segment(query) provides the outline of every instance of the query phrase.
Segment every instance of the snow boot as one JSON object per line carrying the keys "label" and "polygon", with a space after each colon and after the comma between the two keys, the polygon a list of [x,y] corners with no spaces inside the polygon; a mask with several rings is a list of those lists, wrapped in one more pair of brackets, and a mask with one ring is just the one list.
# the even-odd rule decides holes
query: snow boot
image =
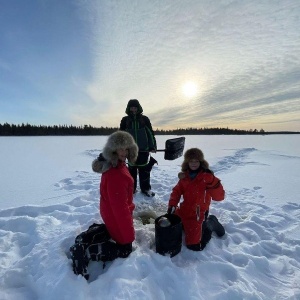
{"label": "snow boot", "polygon": [[206,225],[211,231],[216,233],[218,237],[222,237],[225,233],[225,230],[222,224],[220,224],[216,216],[212,215],[209,215],[206,221]]}
{"label": "snow boot", "polygon": [[202,227],[202,233],[200,245],[200,251],[202,251],[204,249],[211,239],[212,235],[212,231],[210,227],[208,226],[208,222],[206,221],[207,222],[203,222]]}
{"label": "snow boot", "polygon": [[155,194],[153,191],[149,190],[145,190],[141,192],[148,197],[152,197],[156,195]]}

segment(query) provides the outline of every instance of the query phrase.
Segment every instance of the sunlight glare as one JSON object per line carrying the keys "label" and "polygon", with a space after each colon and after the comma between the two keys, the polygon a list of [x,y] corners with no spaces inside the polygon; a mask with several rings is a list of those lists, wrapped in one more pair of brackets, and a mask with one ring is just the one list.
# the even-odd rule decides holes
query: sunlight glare
{"label": "sunlight glare", "polygon": [[196,95],[197,93],[197,86],[194,82],[190,81],[188,82],[187,82],[183,85],[182,90],[183,94],[187,97],[192,97]]}

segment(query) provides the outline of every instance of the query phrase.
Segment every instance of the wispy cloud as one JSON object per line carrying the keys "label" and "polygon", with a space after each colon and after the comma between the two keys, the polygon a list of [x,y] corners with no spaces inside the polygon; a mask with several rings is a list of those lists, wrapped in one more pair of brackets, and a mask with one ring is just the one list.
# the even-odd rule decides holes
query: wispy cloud
{"label": "wispy cloud", "polygon": [[268,119],[271,126],[274,124],[273,119],[269,119],[269,116],[276,116],[279,123],[281,116],[283,121],[286,122],[285,118],[290,118],[289,113],[294,115],[295,113],[300,111],[300,103],[299,99],[300,91],[300,86],[299,82],[300,74],[299,69],[295,68],[279,73],[261,73],[255,70],[251,70],[248,74],[240,74],[219,84],[215,85],[203,95],[187,104],[185,103],[175,107],[170,107],[167,111],[158,109],[152,118],[157,126],[169,128],[173,126],[184,127],[188,124],[198,127],[214,126],[229,126],[233,123],[242,123],[244,128],[248,122],[254,124],[256,118],[261,120],[265,118],[264,125],[268,125]]}
{"label": "wispy cloud", "polygon": [[[102,120],[112,124],[118,123],[110,117],[113,111],[116,118],[120,118],[128,100],[133,97],[140,98],[142,105],[146,106],[145,113],[151,117],[153,124],[158,127],[170,127],[194,125],[203,126],[208,123],[227,125],[248,119],[252,122],[256,118],[262,118],[276,114],[280,119],[280,112],[287,111],[293,112],[299,108],[296,103],[299,98],[300,72],[299,56],[300,52],[300,36],[296,27],[300,24],[297,16],[300,6],[296,1],[264,3],[258,1],[219,3],[212,3],[208,1],[188,1],[184,3],[180,1],[164,2],[156,1],[150,2],[114,1],[108,6],[94,1],[92,13],[94,24],[95,77],[90,87],[95,91],[92,97],[101,103],[106,101],[112,103],[108,110],[108,117]],[[199,96],[194,99],[185,99],[178,89],[186,79],[195,80],[200,86]]]}

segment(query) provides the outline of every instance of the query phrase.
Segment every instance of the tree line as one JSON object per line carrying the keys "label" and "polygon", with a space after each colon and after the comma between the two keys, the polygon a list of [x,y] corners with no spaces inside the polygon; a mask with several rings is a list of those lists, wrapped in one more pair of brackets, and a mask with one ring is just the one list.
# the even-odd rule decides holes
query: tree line
{"label": "tree line", "polygon": [[103,127],[97,128],[90,125],[79,126],[67,125],[57,125],[51,126],[39,125],[39,126],[21,123],[23,124],[19,125],[4,123],[6,124],[0,124],[0,136],[58,136],[94,135],[109,135],[118,129],[117,128],[107,127]]}
{"label": "tree line", "polygon": [[[52,126],[24,124],[18,125],[5,123],[0,125],[0,136],[80,136],[85,135],[89,136],[96,135],[109,135],[120,128],[114,127],[94,127],[90,125],[77,126],[69,125],[56,125]],[[262,129],[258,130],[256,129],[244,130],[224,128],[194,128],[180,128],[169,130],[156,129],[154,131],[156,135],[237,135],[250,134],[254,135],[271,134],[275,133],[279,134],[298,133],[296,132],[266,132]]]}

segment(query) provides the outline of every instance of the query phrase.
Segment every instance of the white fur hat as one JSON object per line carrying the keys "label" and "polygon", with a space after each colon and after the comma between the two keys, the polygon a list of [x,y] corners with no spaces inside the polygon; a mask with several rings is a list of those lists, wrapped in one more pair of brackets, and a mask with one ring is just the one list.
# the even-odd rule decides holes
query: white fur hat
{"label": "white fur hat", "polygon": [[95,159],[92,164],[92,168],[94,172],[101,173],[105,172],[111,167],[116,167],[118,163],[118,156],[116,152],[119,149],[128,149],[128,161],[133,164],[136,160],[138,155],[138,147],[133,138],[130,134],[124,131],[116,131],[108,137],[106,144],[103,149],[102,155],[103,159]]}

